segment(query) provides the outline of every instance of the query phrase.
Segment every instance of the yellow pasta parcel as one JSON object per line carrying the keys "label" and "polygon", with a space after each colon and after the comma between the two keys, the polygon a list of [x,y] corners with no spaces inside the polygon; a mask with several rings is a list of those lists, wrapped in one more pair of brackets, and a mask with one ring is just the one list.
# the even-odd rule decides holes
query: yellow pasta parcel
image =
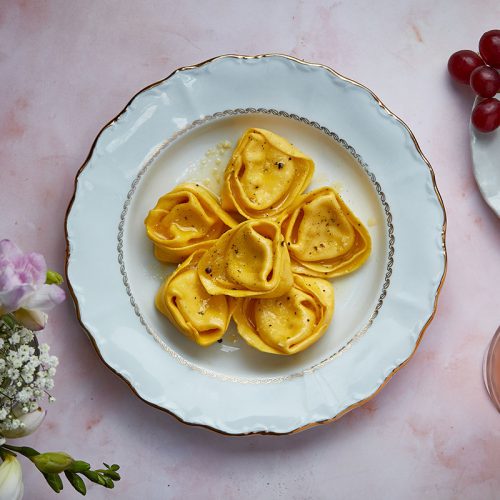
{"label": "yellow pasta parcel", "polygon": [[314,171],[314,161],[291,144],[287,140],[272,132],[263,129],[253,128],[246,131],[240,139],[236,147],[225,171],[221,200],[223,208],[228,211],[236,211],[245,217],[251,219],[257,219],[277,216],[291,206],[299,195],[307,188]]}
{"label": "yellow pasta parcel", "polygon": [[155,303],[158,310],[164,315],[185,335],[201,346],[208,346],[221,339],[226,331],[231,318],[234,302],[228,297],[221,295],[215,296],[208,294],[198,278],[197,265],[205,250],[197,250],[177,268],[164,282],[157,293]]}
{"label": "yellow pasta parcel", "polygon": [[178,186],[170,192],[159,199],[154,209],[151,210],[145,220],[147,235],[153,242],[155,255],[157,259],[163,262],[176,263],[180,262],[196,250],[209,248],[228,228],[237,226],[237,222],[221,208],[216,199],[208,190],[197,184],[186,183]]}
{"label": "yellow pasta parcel", "polygon": [[284,295],[274,299],[248,298],[240,299],[237,303],[233,316],[239,333],[249,345],[261,351],[274,354],[287,355],[295,354],[307,348],[323,336],[331,320],[334,308],[334,293],[332,285],[325,279],[294,275],[294,286]]}
{"label": "yellow pasta parcel", "polygon": [[289,255],[278,224],[269,220],[250,220],[242,223],[235,228],[225,233],[201,258],[198,266],[198,270],[201,281],[207,292],[213,295],[223,294],[235,297],[256,296],[271,297],[280,296],[291,288],[293,281]]}
{"label": "yellow pasta parcel", "polygon": [[366,261],[371,251],[371,238],[366,228],[352,212],[333,188],[325,187],[304,194],[282,221],[282,229],[290,254],[293,272],[309,276],[331,278],[349,273],[357,269]]}

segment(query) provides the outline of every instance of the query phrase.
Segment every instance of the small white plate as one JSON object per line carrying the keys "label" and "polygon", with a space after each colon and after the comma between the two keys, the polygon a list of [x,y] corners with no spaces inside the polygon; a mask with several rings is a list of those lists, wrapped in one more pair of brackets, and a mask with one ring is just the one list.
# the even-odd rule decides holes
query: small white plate
{"label": "small white plate", "polygon": [[[335,419],[372,397],[411,356],[435,311],[446,268],[445,215],[432,170],[407,126],[386,108],[371,91],[324,66],[306,63],[286,55],[249,56],[222,56],[198,65],[177,70],[168,78],[141,91],[114,120],[102,130],[77,178],[74,198],[69,206],[66,226],[68,246],[67,275],[79,317],[102,359],[146,402],[171,413],[186,423],[205,426],[228,434],[289,433]],[[233,144],[248,127],[264,127],[281,134],[313,158],[317,166],[312,186],[333,185],[341,190],[344,200],[367,226],[373,239],[373,253],[361,270],[335,281],[336,309],[330,328],[321,340],[305,352],[290,357],[274,356],[251,349],[230,330],[222,342],[203,349],[180,334],[154,307],[154,294],[171,267],[156,262],[142,222],[159,197],[183,180],[202,180],[207,175],[194,167],[218,143],[229,139]]]}
{"label": "small white plate", "polygon": [[[484,199],[499,218],[500,216],[500,127],[490,133],[482,133],[478,131],[470,123],[471,146],[473,162],[473,172],[481,193]],[[497,94],[497,99],[500,99],[500,94]],[[476,105],[477,99],[474,105]]]}

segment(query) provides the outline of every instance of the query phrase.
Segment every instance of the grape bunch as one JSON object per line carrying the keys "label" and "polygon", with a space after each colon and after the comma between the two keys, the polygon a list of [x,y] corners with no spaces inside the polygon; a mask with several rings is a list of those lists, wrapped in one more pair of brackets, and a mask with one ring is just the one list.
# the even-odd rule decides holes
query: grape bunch
{"label": "grape bunch", "polygon": [[491,132],[500,126],[500,102],[495,96],[500,90],[500,75],[498,71],[500,67],[500,29],[489,31],[483,34],[479,42],[479,54],[470,50],[461,50],[451,55],[448,61],[448,70],[453,79],[460,83],[470,85],[476,94],[482,98],[472,110],[471,121],[475,128],[482,132]]}

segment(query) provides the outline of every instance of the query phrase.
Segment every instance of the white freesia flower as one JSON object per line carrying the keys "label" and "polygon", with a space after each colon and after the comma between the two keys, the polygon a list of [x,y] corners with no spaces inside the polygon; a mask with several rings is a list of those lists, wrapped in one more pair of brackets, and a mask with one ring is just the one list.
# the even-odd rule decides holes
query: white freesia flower
{"label": "white freesia flower", "polygon": [[21,500],[23,496],[24,488],[22,480],[22,472],[21,465],[15,457],[11,455],[6,455],[5,459],[0,466],[0,500]]}
{"label": "white freesia flower", "polygon": [[39,408],[32,412],[23,414],[21,413],[18,418],[22,425],[15,429],[7,430],[3,431],[3,435],[7,438],[17,438],[24,437],[30,434],[36,430],[40,426],[44,419],[46,415],[46,410]]}
{"label": "white freesia flower", "polygon": [[44,328],[47,322],[48,316],[46,313],[38,310],[33,310],[21,308],[16,311],[13,314],[17,321],[24,325],[25,327],[35,331],[38,331]]}

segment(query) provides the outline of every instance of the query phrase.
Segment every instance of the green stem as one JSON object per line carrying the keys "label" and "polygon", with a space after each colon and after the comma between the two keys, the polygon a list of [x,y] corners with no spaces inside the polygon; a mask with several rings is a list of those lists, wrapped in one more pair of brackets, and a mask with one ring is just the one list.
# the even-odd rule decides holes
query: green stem
{"label": "green stem", "polygon": [[4,321],[10,328],[12,328],[18,324],[18,323],[15,318],[11,313],[8,313],[0,317],[0,320]]}
{"label": "green stem", "polygon": [[28,458],[33,457],[31,456],[39,455],[39,452],[29,447],[20,447],[4,443],[2,446],[2,448],[16,452]]}
{"label": "green stem", "polygon": [[15,453],[11,451],[6,449],[5,450],[3,446],[1,447],[0,448],[0,459],[1,457],[3,461],[5,459],[5,455],[9,455],[16,456],[16,453]]}

